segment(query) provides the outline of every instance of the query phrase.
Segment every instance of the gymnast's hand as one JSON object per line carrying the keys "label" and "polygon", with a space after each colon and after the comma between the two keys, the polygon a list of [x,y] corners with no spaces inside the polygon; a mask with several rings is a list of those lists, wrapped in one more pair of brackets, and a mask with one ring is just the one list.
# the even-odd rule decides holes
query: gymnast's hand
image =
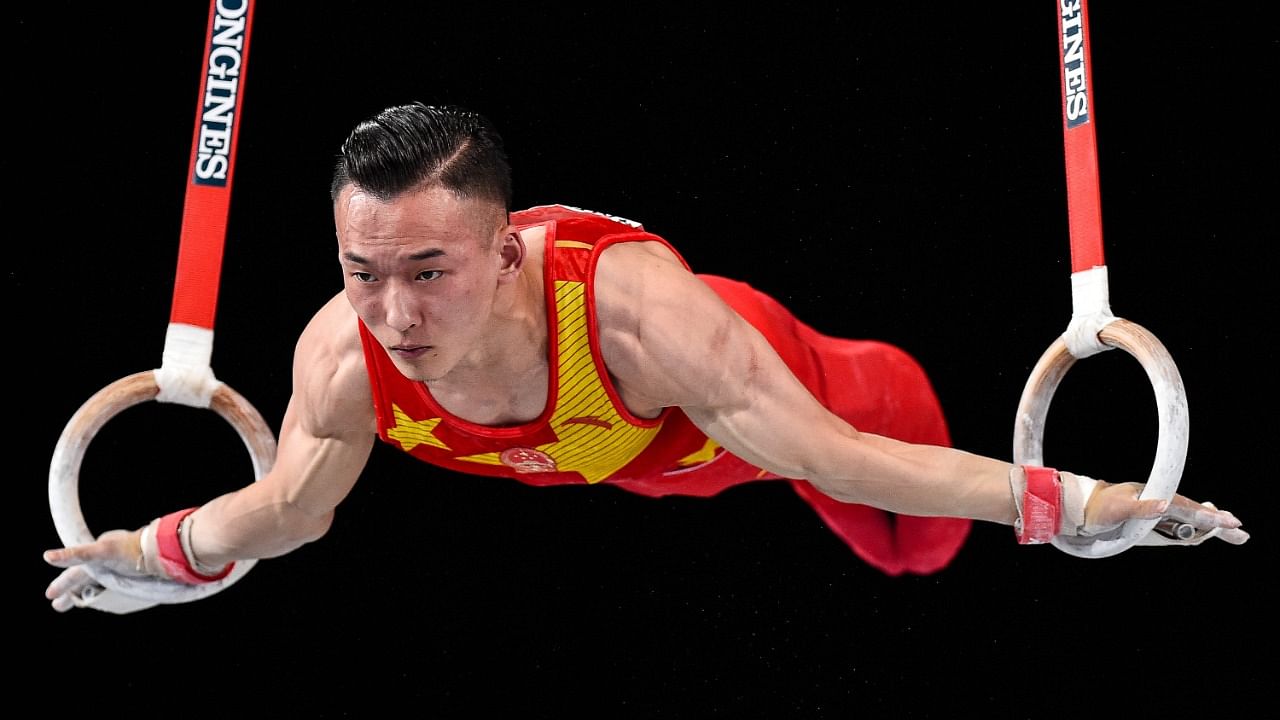
{"label": "gymnast's hand", "polygon": [[1139,495],[1144,486],[1134,482],[1113,484],[1099,481],[1085,505],[1085,522],[1081,530],[1081,535],[1094,535],[1113,529],[1127,520],[1160,518],[1193,526],[1198,533],[1221,529],[1216,537],[1235,545],[1241,545],[1249,539],[1249,534],[1240,528],[1241,522],[1230,512],[1217,509],[1211,505],[1193,501],[1181,495],[1176,495],[1169,501],[1158,499],[1139,500]]}
{"label": "gymnast's hand", "polygon": [[43,555],[44,560],[55,567],[66,568],[47,588],[44,595],[52,602],[53,609],[59,612],[65,612],[75,606],[75,600],[85,588],[97,584],[85,569],[85,565],[106,569],[118,574],[135,577],[156,574],[148,569],[143,559],[141,544],[141,531],[113,530],[104,533],[94,542],[61,549],[47,550]]}

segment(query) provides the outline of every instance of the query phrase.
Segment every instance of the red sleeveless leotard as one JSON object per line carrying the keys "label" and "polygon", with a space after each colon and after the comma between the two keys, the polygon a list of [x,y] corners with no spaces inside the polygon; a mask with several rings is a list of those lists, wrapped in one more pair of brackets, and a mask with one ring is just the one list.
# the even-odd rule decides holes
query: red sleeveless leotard
{"label": "red sleeveless leotard", "polygon": [[[665,241],[631,221],[558,204],[512,213],[512,222],[521,229],[541,224],[545,229],[544,274],[551,372],[546,407],[540,418],[517,426],[485,427],[452,415],[437,404],[424,384],[406,379],[361,322],[360,329],[381,439],[427,462],[466,473],[509,477],[533,486],[608,483],[647,496],[680,495],[711,496],[728,487],[756,479],[780,479],[728,453],[703,434],[678,408],[666,408],[656,419],[637,418],[626,409],[610,381],[599,348],[593,297],[594,272],[600,252],[616,242]],[[710,275],[698,276],[767,337],[793,372],[824,405],[859,429],[913,442],[950,445],[938,402],[922,370],[907,354],[885,343],[839,339],[821,335],[794,319],[781,305],[745,284]],[[933,572],[945,566],[958,550],[969,530],[970,520],[898,516],[873,508],[836,501],[802,480],[790,480],[794,488],[859,556],[889,574]]]}

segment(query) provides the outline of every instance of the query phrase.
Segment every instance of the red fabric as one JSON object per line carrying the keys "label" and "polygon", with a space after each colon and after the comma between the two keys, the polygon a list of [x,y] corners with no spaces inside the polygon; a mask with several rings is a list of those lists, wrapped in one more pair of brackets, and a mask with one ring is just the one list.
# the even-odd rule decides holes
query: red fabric
{"label": "red fabric", "polygon": [[[797,320],[777,302],[746,284],[712,275],[697,276],[764,335],[791,370],[824,405],[858,429],[916,443],[950,446],[950,437],[936,396],[924,372],[908,354],[884,342],[840,339],[823,335]],[[430,432],[450,450],[419,443],[406,451],[420,459],[466,473],[506,476],[531,485],[585,484],[580,474],[569,472],[523,472],[503,464],[482,465],[455,460],[455,456],[483,452],[505,452],[534,446],[556,439],[545,418],[555,403],[554,388],[544,417],[519,427],[487,428],[453,417],[436,404],[423,384],[411,382],[397,372],[383,349],[361,323],[360,329],[372,386],[380,438],[401,447],[388,433],[396,425],[392,403],[414,420],[442,418]],[[930,574],[946,566],[962,546],[972,524],[968,519],[912,517],[837,501],[802,480],[789,480],[793,488],[858,556],[887,574]],[[631,417],[614,394],[604,377],[621,415],[635,424],[661,422],[661,429],[645,449],[604,482],[649,497],[676,495],[709,497],[737,484],[763,479],[780,479],[719,448],[701,462],[681,467],[680,462],[704,448],[708,440],[680,409],[670,408],[652,422]],[[589,285],[598,253],[614,242],[661,239],[632,226],[596,214],[560,206],[545,206],[513,214],[516,225],[547,224],[546,280],[549,287],[554,279],[585,279]],[[591,244],[590,252],[553,247],[556,239]],[[597,364],[603,369],[597,346],[593,344]],[[594,316],[590,316],[589,332],[595,334]]]}
{"label": "red fabric", "polygon": [[[776,301],[744,283],[708,275],[699,276],[766,337],[791,370],[825,407],[858,429],[913,443],[950,446],[951,442],[941,407],[921,366],[901,348],[879,341],[842,339],[823,335],[801,322]],[[840,502],[815,489],[807,480],[789,480],[796,492],[812,506],[825,523],[862,559],[890,575],[931,574],[947,566],[965,542],[972,524],[968,519],[900,515],[863,505]],[[742,470],[731,470],[732,463],[716,463],[694,473],[703,475],[699,482],[727,486],[756,476],[742,477]],[[734,457],[750,473],[761,472]]]}
{"label": "red fabric", "polygon": [[1092,88],[1090,41],[1086,0],[1076,3],[1061,3],[1058,20],[1062,65],[1061,80],[1065,162],[1072,273],[1104,265],[1098,164],[1094,118],[1095,111]]}
{"label": "red fabric", "polygon": [[[425,384],[410,381],[397,371],[385,350],[361,322],[359,328],[371,385],[380,438],[422,460],[464,473],[506,477],[534,486],[584,484],[586,480],[578,471],[536,471],[503,462],[486,464],[457,459],[495,452],[506,461],[513,449],[535,465],[539,459],[527,450],[558,440],[550,422],[559,394],[554,371],[544,414],[532,421],[518,426],[489,427],[471,423],[448,412],[435,401]],[[544,279],[547,301],[551,367],[555,369],[558,356],[555,281],[585,281],[589,289],[598,253],[615,242],[666,241],[630,225],[603,215],[560,206],[543,206],[512,214],[512,222],[521,228],[545,224]],[[588,328],[600,377],[622,419],[633,426],[661,428],[646,448],[605,482],[652,476],[674,467],[677,460],[697,451],[707,440],[679,410],[670,408],[654,419],[636,418],[623,406],[607,378],[595,335],[594,315],[588,315]],[[395,407],[414,421],[441,420],[430,427],[431,439],[444,447],[421,441],[409,448],[393,437],[397,422]],[[567,241],[587,247],[556,246],[557,241]]]}
{"label": "red fabric", "polygon": [[[255,2],[247,1],[240,12],[236,6],[224,7],[216,0],[211,0],[205,39],[202,72],[197,100],[181,226],[178,259],[169,323],[187,324],[212,330],[214,326],[237,146]],[[203,154],[212,149],[225,151],[225,176],[213,183],[200,182],[197,170]],[[228,121],[229,139],[207,139],[201,135],[209,122],[220,131]],[[243,23],[239,43],[232,47],[221,45],[215,49],[214,37],[229,34],[234,38],[239,23]],[[215,92],[209,92],[208,81],[212,76],[224,85]],[[211,52],[218,52],[218,58],[211,63]],[[225,90],[226,83],[234,83],[234,90]]]}
{"label": "red fabric", "polygon": [[199,573],[190,564],[182,548],[178,533],[181,523],[185,517],[195,511],[198,507],[193,507],[177,511],[162,517],[157,529],[157,542],[161,563],[170,578],[189,585],[195,585],[217,581],[227,576],[234,566],[234,562],[229,564],[215,575],[210,576]]}

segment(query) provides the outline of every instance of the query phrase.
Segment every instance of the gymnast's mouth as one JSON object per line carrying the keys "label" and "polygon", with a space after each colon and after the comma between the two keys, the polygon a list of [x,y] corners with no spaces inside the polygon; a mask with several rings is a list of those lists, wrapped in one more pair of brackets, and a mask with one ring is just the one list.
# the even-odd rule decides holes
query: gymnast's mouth
{"label": "gymnast's mouth", "polygon": [[427,352],[434,346],[420,345],[396,345],[390,347],[390,351],[399,357],[409,359],[420,357]]}

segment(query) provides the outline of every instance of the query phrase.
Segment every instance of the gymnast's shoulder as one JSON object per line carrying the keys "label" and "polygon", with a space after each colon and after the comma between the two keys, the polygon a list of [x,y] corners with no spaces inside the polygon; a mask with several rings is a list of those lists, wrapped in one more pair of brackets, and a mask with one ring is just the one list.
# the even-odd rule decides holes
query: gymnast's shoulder
{"label": "gymnast's shoulder", "polygon": [[293,369],[294,401],[318,415],[313,420],[320,423],[326,415],[331,419],[372,416],[372,397],[359,334],[357,316],[343,293],[339,292],[312,317],[298,339],[295,349]]}

